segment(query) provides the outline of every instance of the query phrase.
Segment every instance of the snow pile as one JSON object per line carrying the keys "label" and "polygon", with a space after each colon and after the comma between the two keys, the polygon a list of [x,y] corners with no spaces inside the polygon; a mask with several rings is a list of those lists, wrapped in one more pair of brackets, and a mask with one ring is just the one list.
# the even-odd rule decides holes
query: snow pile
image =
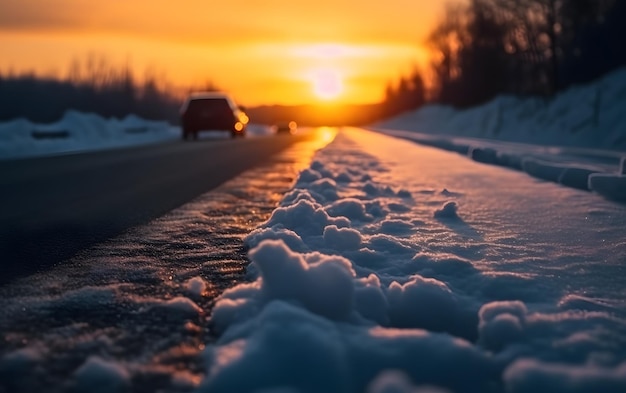
{"label": "snow pile", "polygon": [[[424,144],[460,153],[478,162],[502,166],[524,171],[532,176],[582,190],[591,190],[616,201],[626,201],[626,176],[617,167],[626,155],[626,115],[623,108],[626,103],[626,69],[621,69],[592,84],[572,88],[549,100],[501,96],[482,106],[458,111],[450,107],[433,105],[376,125],[375,129]],[[611,151],[600,151],[596,149],[607,149]],[[606,162],[612,162],[608,168]]]}
{"label": "snow pile", "polygon": [[[626,320],[613,314],[625,312],[595,299],[569,294],[552,303],[553,294],[530,274],[481,271],[467,258],[470,240],[455,245],[447,230],[436,229],[431,220],[477,239],[463,219],[469,215],[453,200],[461,195],[450,191],[399,187],[394,181],[399,179],[375,157],[366,154],[341,135],[317,155],[312,167],[302,172],[293,190],[287,194],[267,222],[248,236],[250,281],[227,290],[218,299],[209,320],[219,339],[205,350],[207,376],[197,390],[204,392],[288,391],[293,392],[576,392],[590,391],[619,392],[626,390]],[[483,264],[506,264],[510,261],[495,260],[497,252],[484,250],[489,255]],[[427,239],[431,235],[435,238],[446,237],[441,247]],[[505,255],[512,256],[510,245]]]}
{"label": "snow pile", "polygon": [[[117,148],[155,143],[171,140],[180,139],[180,128],[163,121],[155,121],[143,119],[135,115],[129,115],[122,119],[112,118],[107,119],[92,113],[85,113],[69,110],[64,115],[62,119],[54,123],[46,124],[33,123],[25,119],[16,119],[11,121],[0,123],[0,159],[31,157],[63,153]],[[248,134],[252,136],[266,135],[270,133],[270,127],[252,124],[248,128]],[[216,137],[210,133],[202,133],[201,138]],[[218,137],[229,138],[229,133],[219,133]]]}
{"label": "snow pile", "polygon": [[381,128],[412,130],[424,133],[454,135],[549,145],[589,147],[626,150],[626,113],[623,109],[626,101],[626,68],[622,68],[591,84],[571,88],[557,95],[554,99],[526,98],[507,96],[500,96],[485,105],[464,110],[455,110],[448,106],[430,105],[417,111],[403,115],[381,124]]}
{"label": "snow pile", "polygon": [[179,135],[178,131],[166,122],[145,120],[134,115],[130,115],[122,119],[113,118],[107,119],[95,114],[78,112],[71,110],[65,113],[62,119],[54,123],[46,124],[33,123],[24,119],[18,119],[0,124],[0,158],[12,158],[29,157],[68,152],[114,148],[151,143],[175,138]]}

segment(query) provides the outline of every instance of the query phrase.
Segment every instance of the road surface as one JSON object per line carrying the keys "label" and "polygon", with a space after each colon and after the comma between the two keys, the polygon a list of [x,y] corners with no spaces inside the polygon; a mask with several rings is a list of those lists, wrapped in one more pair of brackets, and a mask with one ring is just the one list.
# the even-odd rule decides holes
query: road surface
{"label": "road surface", "polygon": [[230,140],[202,140],[195,143],[179,142],[133,148],[23,160],[0,161],[0,251],[1,283],[65,260],[80,250],[115,235],[128,228],[151,220],[214,188],[244,171],[268,160],[278,152],[295,143],[319,137],[316,132],[290,137],[266,137]]}

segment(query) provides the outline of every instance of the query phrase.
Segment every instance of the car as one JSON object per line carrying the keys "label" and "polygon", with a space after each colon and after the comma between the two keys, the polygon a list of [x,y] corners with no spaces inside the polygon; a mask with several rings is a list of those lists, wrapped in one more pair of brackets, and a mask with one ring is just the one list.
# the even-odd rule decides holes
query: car
{"label": "car", "polygon": [[191,94],[186,100],[180,110],[182,130],[182,136],[185,140],[192,136],[193,140],[198,138],[198,133],[204,131],[228,131],[233,138],[245,136],[247,123],[249,119],[245,112],[243,107],[237,106],[232,98],[228,94],[220,92],[202,92]]}
{"label": "car", "polygon": [[274,125],[275,133],[278,134],[295,134],[297,131],[297,123],[294,121],[282,121],[280,122],[279,122]]}

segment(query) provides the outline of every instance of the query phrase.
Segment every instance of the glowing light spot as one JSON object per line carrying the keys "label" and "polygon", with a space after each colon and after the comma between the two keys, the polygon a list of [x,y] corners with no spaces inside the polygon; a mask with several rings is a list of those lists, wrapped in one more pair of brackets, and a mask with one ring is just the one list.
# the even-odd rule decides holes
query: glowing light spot
{"label": "glowing light spot", "polygon": [[321,69],[313,72],[312,77],[313,91],[318,98],[325,100],[331,100],[337,98],[343,91],[343,85],[339,73],[331,69]]}

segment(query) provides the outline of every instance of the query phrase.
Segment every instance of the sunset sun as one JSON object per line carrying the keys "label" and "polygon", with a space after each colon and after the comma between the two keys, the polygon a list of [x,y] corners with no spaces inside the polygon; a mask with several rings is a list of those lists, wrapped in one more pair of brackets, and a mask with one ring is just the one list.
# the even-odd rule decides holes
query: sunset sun
{"label": "sunset sun", "polygon": [[343,91],[343,84],[339,73],[331,69],[321,69],[312,73],[312,85],[315,96],[323,100],[333,100],[340,96]]}

